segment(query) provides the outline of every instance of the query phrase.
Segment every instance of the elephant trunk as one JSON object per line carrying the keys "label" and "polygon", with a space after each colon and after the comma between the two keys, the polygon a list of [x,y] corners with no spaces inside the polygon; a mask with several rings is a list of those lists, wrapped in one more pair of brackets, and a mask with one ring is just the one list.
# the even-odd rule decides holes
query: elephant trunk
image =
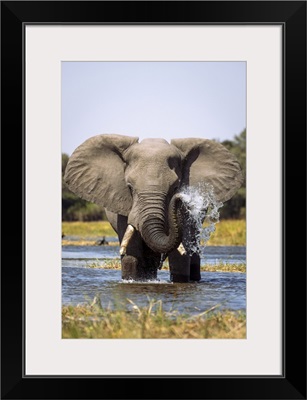
{"label": "elephant trunk", "polygon": [[[181,239],[182,233],[180,228],[181,224],[179,220],[180,218],[180,207],[177,203],[181,201],[179,195],[177,194],[173,196],[169,204],[167,220],[167,225],[165,218],[165,213],[166,195],[160,193],[147,192],[139,194],[139,217],[140,219],[139,230],[142,237],[146,243],[153,251],[161,253],[168,253],[179,246]],[[168,234],[166,231],[168,228]]]}

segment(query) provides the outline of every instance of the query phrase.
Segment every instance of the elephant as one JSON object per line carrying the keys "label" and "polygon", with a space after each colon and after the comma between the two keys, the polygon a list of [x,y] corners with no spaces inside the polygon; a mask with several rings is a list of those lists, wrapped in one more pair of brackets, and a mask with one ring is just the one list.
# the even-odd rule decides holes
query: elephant
{"label": "elephant", "polygon": [[107,218],[118,235],[120,248],[122,279],[143,280],[155,279],[162,262],[168,256],[171,282],[184,282],[197,281],[201,279],[199,254],[195,253],[191,254],[187,248],[189,244],[184,235],[188,229],[191,235],[191,227],[186,228],[186,210],[180,193],[183,188],[206,184],[213,188],[217,201],[224,202],[231,198],[242,184],[243,180],[242,170],[236,157],[221,144],[212,140],[200,138],[186,138],[172,139],[170,143],[163,139],[143,139],[140,143],[138,137],[114,134],[101,134],[89,138],[75,150],[69,159],[65,172],[64,180],[72,192],[84,199],[105,207]]}

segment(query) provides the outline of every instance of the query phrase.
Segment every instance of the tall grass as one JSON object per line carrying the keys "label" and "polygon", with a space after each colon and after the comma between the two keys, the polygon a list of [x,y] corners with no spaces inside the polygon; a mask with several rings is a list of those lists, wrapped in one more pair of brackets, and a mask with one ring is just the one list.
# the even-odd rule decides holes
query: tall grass
{"label": "tall grass", "polygon": [[222,220],[215,225],[216,230],[211,236],[207,244],[211,246],[220,245],[227,246],[237,246],[241,245],[241,246],[246,244],[246,220]]}
{"label": "tall grass", "polygon": [[67,236],[79,236],[80,238],[91,237],[95,238],[99,237],[106,236],[116,237],[117,235],[108,221],[98,221],[84,222],[80,221],[72,222],[68,222],[64,221],[62,224],[62,232]]}
{"label": "tall grass", "polygon": [[[226,245],[230,246],[241,245],[246,245],[246,220],[223,220],[216,224],[216,231],[212,234],[210,239],[207,244],[211,246],[220,245]],[[81,240],[85,238],[95,238],[104,236],[115,237],[117,236],[108,221],[95,221],[93,222],[62,222],[62,232],[67,236],[78,236]],[[89,243],[82,243],[85,244],[94,244],[89,241]]]}
{"label": "tall grass", "polygon": [[242,312],[234,312],[228,311],[221,313],[215,313],[209,310],[195,316],[191,316],[170,312],[164,311],[161,300],[150,300],[148,306],[141,308],[128,299],[132,306],[132,312],[121,309],[113,310],[102,307],[99,298],[95,298],[92,305],[72,306],[64,306],[62,309],[62,338],[110,338],[121,339],[119,338],[151,339],[155,338],[182,339],[226,338],[241,339],[246,337],[246,315]]}

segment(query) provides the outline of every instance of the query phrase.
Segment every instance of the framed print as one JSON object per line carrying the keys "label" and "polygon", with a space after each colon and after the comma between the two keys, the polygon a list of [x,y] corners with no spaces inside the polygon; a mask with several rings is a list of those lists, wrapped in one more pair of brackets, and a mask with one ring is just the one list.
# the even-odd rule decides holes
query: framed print
{"label": "framed print", "polygon": [[[2,48],[2,144],[18,157],[21,174],[22,210],[22,251],[18,263],[2,263],[2,398],[166,398],[160,383],[169,387],[170,398],[306,398],[306,277],[305,238],[298,233],[297,222],[305,219],[306,151],[306,2],[294,2],[9,2],[1,2]],[[9,210],[16,212],[16,181],[10,173],[3,182],[7,184],[9,196],[4,197],[3,220],[8,226]],[[138,378],[148,387],[148,394],[139,388]]]}

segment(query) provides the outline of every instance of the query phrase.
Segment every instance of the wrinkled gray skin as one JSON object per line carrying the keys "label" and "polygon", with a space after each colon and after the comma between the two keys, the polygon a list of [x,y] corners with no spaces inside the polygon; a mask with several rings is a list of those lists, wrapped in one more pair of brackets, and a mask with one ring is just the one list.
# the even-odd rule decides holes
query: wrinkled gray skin
{"label": "wrinkled gray skin", "polygon": [[200,281],[200,257],[195,254],[191,257],[187,255],[182,255],[176,250],[181,241],[187,246],[185,235],[185,222],[183,206],[177,192],[184,186],[196,186],[203,182],[212,184],[217,200],[223,202],[231,198],[242,184],[242,173],[237,160],[225,147],[211,140],[192,138],[171,140],[171,145],[163,139],[147,139],[138,144],[138,138],[127,136],[106,134],[92,137],[79,146],[70,157],[65,174],[65,180],[70,190],[82,198],[106,207],[108,220],[118,234],[121,243],[128,223],[136,229],[127,248],[127,252],[122,258],[122,279],[156,279],[162,253],[168,255],[170,268],[171,280],[175,282],[187,282],[191,280]]}

